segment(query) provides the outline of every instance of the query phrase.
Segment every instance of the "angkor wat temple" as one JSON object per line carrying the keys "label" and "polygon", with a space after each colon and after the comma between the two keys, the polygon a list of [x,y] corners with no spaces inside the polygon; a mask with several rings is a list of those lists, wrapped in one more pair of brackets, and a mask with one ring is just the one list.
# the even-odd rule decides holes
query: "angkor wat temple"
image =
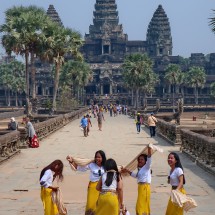
{"label": "angkor wat temple", "polygon": [[[84,36],[85,42],[81,50],[87,63],[89,63],[93,73],[93,81],[86,86],[86,97],[88,100],[92,99],[101,101],[107,99],[113,100],[122,103],[131,104],[131,92],[124,87],[120,68],[126,56],[133,53],[146,53],[154,61],[154,71],[159,75],[161,79],[160,83],[156,86],[155,93],[149,96],[152,103],[155,103],[156,97],[165,100],[171,99],[171,88],[166,84],[162,78],[165,70],[168,64],[179,64],[184,72],[192,66],[200,66],[205,68],[207,75],[207,81],[204,88],[199,90],[199,103],[210,103],[210,86],[211,82],[215,81],[215,53],[211,53],[208,57],[201,53],[192,53],[187,63],[181,56],[172,56],[173,43],[171,33],[170,23],[167,15],[161,5],[156,9],[148,26],[146,40],[140,40],[130,41],[127,34],[123,32],[123,26],[119,22],[119,15],[117,9],[117,5],[115,0],[96,0],[95,7],[93,14],[93,24],[89,26],[89,33]],[[38,96],[50,96],[53,90],[49,65],[38,61],[37,64],[37,92]],[[183,90],[185,103],[194,104],[194,93],[192,88],[188,88],[184,85]],[[61,20],[56,11],[53,5],[50,5],[46,13],[55,21],[62,25]],[[177,89],[176,98],[181,96],[181,89]]]}

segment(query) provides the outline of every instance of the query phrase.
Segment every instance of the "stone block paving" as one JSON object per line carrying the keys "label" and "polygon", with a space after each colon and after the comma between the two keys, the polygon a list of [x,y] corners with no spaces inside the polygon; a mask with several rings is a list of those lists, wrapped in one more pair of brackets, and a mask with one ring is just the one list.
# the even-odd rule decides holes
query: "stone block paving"
{"label": "stone block paving", "polygon": [[[153,173],[152,177],[151,212],[152,215],[164,215],[168,200],[170,191],[170,187],[167,183],[167,176],[169,171],[169,167],[167,163],[167,156],[170,151],[175,151],[179,153],[185,171],[186,183],[185,188],[188,194],[197,201],[198,207],[188,212],[188,214],[197,215],[214,215],[215,207],[214,201],[215,197],[215,178],[197,166],[187,157],[179,152],[179,148],[170,145],[159,137],[149,138],[148,128],[142,127],[141,133],[137,135],[134,120],[126,116],[111,117],[107,114],[104,115],[106,120],[103,124],[103,131],[98,131],[96,120],[92,118],[93,126],[88,137],[84,137],[79,127],[79,120],[76,120],[59,130],[42,141],[39,148],[35,149],[23,149],[20,154],[0,165],[0,215],[42,215],[43,211],[40,196],[39,176],[41,169],[56,159],[61,159],[64,163],[64,181],[59,184],[63,193],[63,198],[70,215],[84,215],[87,188],[89,177],[89,173],[85,173],[73,172],[65,158],[69,154],[76,156],[87,158],[93,158],[95,151],[102,149],[106,152],[107,158],[114,158],[118,165],[125,165],[137,155],[147,144],[151,142],[160,146],[164,149],[164,153],[155,153],[153,156],[153,162],[152,167]],[[131,215],[135,215],[135,207],[137,195],[137,184],[134,178],[128,177],[124,179],[124,201]]]}

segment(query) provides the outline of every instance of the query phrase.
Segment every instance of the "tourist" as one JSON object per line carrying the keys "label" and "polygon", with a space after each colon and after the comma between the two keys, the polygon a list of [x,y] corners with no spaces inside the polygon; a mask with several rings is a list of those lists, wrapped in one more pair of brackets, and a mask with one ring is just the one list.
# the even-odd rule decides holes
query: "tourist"
{"label": "tourist", "polygon": [[105,121],[103,113],[101,109],[99,109],[99,111],[97,115],[98,127],[101,132],[102,130],[102,121],[104,120]]}
{"label": "tourist", "polygon": [[136,120],[136,124],[137,134],[141,133],[140,132],[141,125],[140,118],[140,113],[137,113]]}
{"label": "tourist", "polygon": [[58,215],[59,213],[57,206],[57,205],[53,203],[52,198],[52,193],[53,191],[57,191],[58,187],[53,186],[52,184],[55,179],[59,180],[57,181],[62,181],[63,179],[63,174],[62,176],[63,168],[63,164],[61,160],[56,160],[44,168],[41,172],[40,176],[41,194],[41,198],[43,205],[44,211],[44,215]]}
{"label": "tourist", "polygon": [[17,123],[15,119],[13,116],[10,120],[10,122],[8,124],[8,130],[18,130],[18,121]]}
{"label": "tourist", "polygon": [[90,118],[90,117],[87,113],[86,117],[88,121],[87,128],[87,135],[89,135],[90,129],[90,125],[92,128],[92,124]]}
{"label": "tourist", "polygon": [[138,215],[142,215],[142,214],[146,215],[150,215],[150,198],[151,192],[150,188],[151,180],[151,158],[152,150],[149,143],[148,150],[148,154],[143,154],[139,155],[137,159],[138,163],[137,169],[138,167],[138,172],[132,172],[126,169],[122,169],[122,172],[128,172],[132,177],[137,178],[138,188],[138,195],[136,205],[136,214]]}
{"label": "tourist", "polygon": [[[185,183],[185,178],[182,165],[181,164],[178,154],[171,152],[168,156],[168,163],[171,169],[168,178],[168,183],[172,186],[172,190],[177,190],[184,194],[186,193],[183,187],[183,186]],[[178,206],[179,205],[175,204],[169,199],[168,205],[166,211],[166,215],[183,215],[183,208]]]}
{"label": "tourist", "polygon": [[39,146],[39,142],[34,128],[32,123],[30,122],[30,118],[28,117],[26,117],[25,122],[26,120],[27,135],[28,135],[29,143],[29,147],[34,148],[38,148]]}
{"label": "tourist", "polygon": [[83,130],[84,136],[87,137],[87,132],[88,120],[85,114],[81,120],[80,125],[80,126]]}
{"label": "tourist", "polygon": [[92,214],[94,214],[96,209],[96,204],[98,199],[99,193],[96,189],[96,187],[101,175],[104,173],[104,166],[106,161],[106,157],[105,153],[101,150],[100,150],[95,153],[94,161],[85,166],[79,166],[76,164],[71,156],[67,156],[67,160],[78,170],[76,171],[81,171],[83,172],[89,170],[90,170],[90,181],[88,186],[87,201],[85,211],[85,215]]}
{"label": "tourist", "polygon": [[95,215],[119,215],[119,210],[123,208],[123,189],[122,178],[118,170],[116,162],[112,159],[108,159],[105,164],[105,172],[100,179],[96,187],[99,192],[100,190],[100,194],[98,199],[96,211]]}
{"label": "tourist", "polygon": [[156,130],[156,126],[157,120],[154,115],[154,113],[151,113],[149,117],[148,118],[148,124],[150,129],[150,133],[151,137],[155,137]]}

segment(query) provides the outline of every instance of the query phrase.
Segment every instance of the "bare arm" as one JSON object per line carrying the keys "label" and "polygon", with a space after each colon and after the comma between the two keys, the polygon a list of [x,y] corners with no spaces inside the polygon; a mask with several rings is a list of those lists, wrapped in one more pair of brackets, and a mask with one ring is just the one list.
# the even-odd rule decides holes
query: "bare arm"
{"label": "bare arm", "polygon": [[78,165],[73,161],[72,157],[68,155],[66,158],[69,162],[69,163],[75,167],[77,170]]}
{"label": "bare arm", "polygon": [[101,191],[102,189],[102,179],[101,176],[97,184],[96,189],[96,190]]}
{"label": "bare arm", "polygon": [[148,153],[147,157],[149,157],[150,158],[152,154],[152,148],[150,146],[151,142],[148,147]]}

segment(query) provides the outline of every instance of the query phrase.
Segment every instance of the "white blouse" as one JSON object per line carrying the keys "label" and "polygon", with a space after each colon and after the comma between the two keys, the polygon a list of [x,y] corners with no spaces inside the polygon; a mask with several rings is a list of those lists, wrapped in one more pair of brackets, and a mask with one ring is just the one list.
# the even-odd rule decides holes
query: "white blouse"
{"label": "white blouse", "polygon": [[116,173],[114,173],[113,180],[112,179],[112,184],[109,186],[108,187],[105,183],[107,177],[107,173],[104,173],[102,176],[102,190],[116,190],[117,188],[117,177]]}
{"label": "white blouse", "polygon": [[137,178],[137,182],[140,183],[140,182],[145,183],[151,183],[151,161],[152,163],[151,157],[147,157],[147,160],[144,166],[142,168],[141,167],[137,173],[133,172],[131,174],[132,177]]}
{"label": "white blouse", "polygon": [[180,167],[176,167],[173,171],[169,176],[170,176],[170,184],[173,186],[178,186],[179,184],[179,176],[183,175],[184,174],[182,169]]}
{"label": "white blouse", "polygon": [[91,174],[90,172],[90,180],[91,182],[95,182],[99,181],[100,178],[103,173],[105,172],[103,167],[99,167],[95,162],[93,162],[87,165],[82,167],[83,166],[77,166],[77,170],[83,172],[88,171],[86,170],[90,170]]}
{"label": "white blouse", "polygon": [[47,170],[46,170],[44,174],[40,180],[40,184],[42,187],[49,188],[47,187],[52,186],[53,178],[53,174],[51,170],[49,169]]}

